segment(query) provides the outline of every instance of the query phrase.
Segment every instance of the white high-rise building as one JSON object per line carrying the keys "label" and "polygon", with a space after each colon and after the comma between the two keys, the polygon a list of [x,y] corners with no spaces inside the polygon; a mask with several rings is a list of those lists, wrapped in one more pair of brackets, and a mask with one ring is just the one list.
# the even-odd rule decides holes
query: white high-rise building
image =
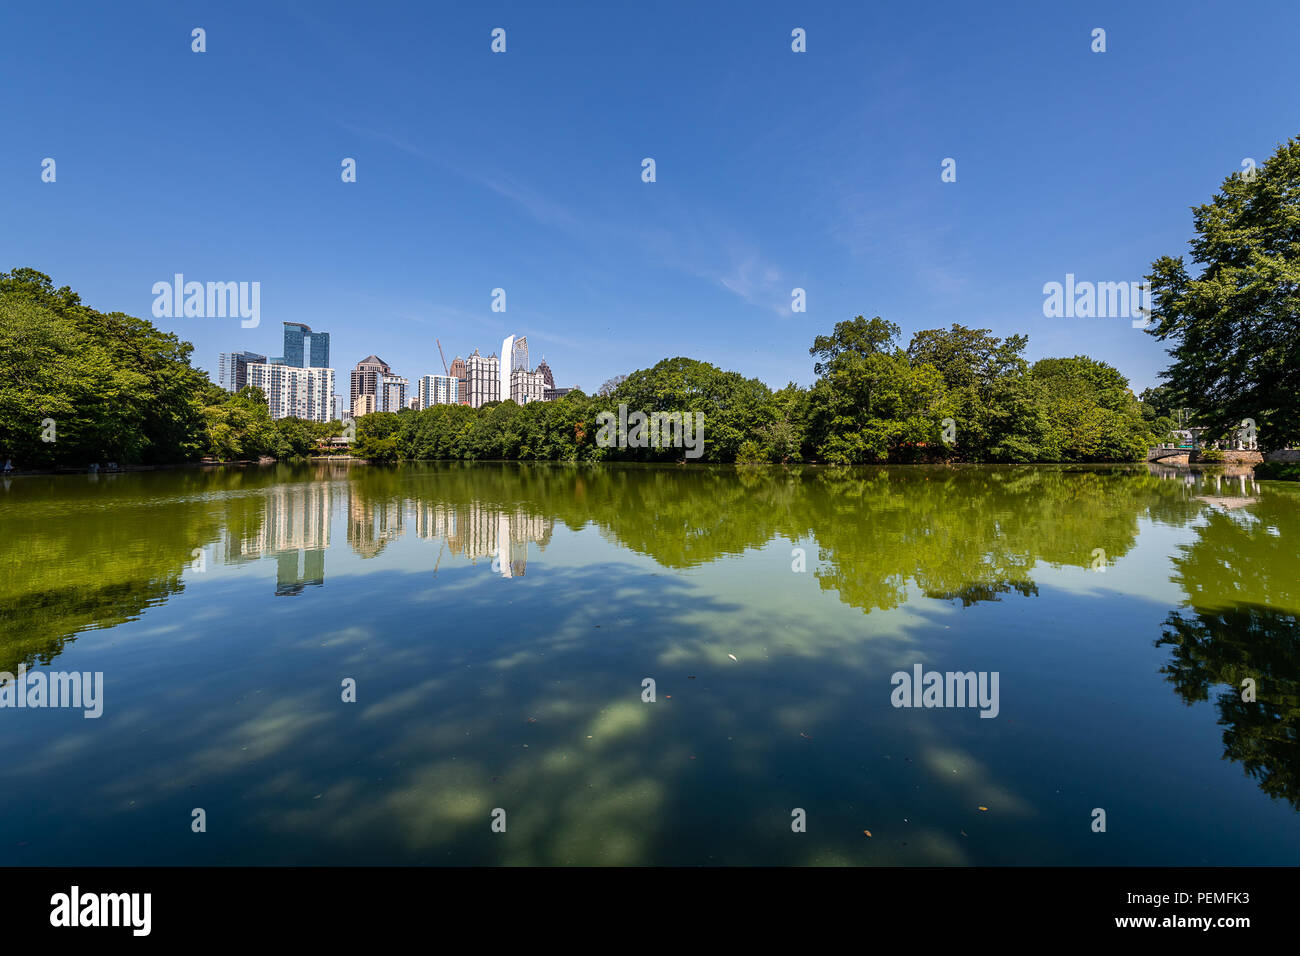
{"label": "white high-rise building", "polygon": [[516,403],[521,405],[533,401],[545,401],[546,382],[544,374],[539,371],[530,371],[525,368],[515,368],[511,374],[510,396]]}
{"label": "white high-rise building", "polygon": [[377,388],[377,405],[379,411],[392,412],[398,412],[409,407],[408,402],[408,392],[409,382],[407,378],[387,373],[379,377]]}
{"label": "white high-rise building", "polygon": [[422,410],[436,404],[460,404],[460,395],[459,391],[460,381],[457,377],[446,375],[425,375],[419,379],[416,400],[418,409]]}
{"label": "white high-rise building", "polygon": [[296,417],[318,422],[332,421],[335,374],[334,369],[315,367],[303,368],[280,364],[248,363],[246,367],[247,385],[260,388],[266,395],[272,419]]}
{"label": "white high-rise building", "polygon": [[502,400],[514,397],[514,373],[520,371],[529,372],[529,362],[527,338],[510,335],[503,340],[499,372],[500,377],[499,394]]}
{"label": "white high-rise building", "polygon": [[489,402],[499,401],[501,397],[500,361],[496,355],[484,357],[476,350],[465,360],[466,374],[466,393],[471,406],[477,408]]}

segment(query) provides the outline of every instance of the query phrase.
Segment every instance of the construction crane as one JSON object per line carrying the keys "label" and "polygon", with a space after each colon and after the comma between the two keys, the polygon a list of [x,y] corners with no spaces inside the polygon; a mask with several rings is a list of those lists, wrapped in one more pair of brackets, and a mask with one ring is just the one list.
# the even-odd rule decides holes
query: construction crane
{"label": "construction crane", "polygon": [[444,366],[444,373],[449,376],[450,374],[439,339],[435,339],[439,349],[441,361]]}

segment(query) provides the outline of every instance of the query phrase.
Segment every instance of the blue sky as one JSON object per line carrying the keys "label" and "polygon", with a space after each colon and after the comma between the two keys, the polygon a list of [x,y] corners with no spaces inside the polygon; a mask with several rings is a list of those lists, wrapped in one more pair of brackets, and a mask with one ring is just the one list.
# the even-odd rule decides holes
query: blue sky
{"label": "blue sky", "polygon": [[[218,352],[245,348],[279,356],[282,320],[329,331],[341,383],[354,363],[373,352],[411,379],[441,370],[434,338],[452,355],[496,351],[505,334],[527,335],[534,363],[544,354],[559,382],[592,390],[610,376],[684,354],[779,385],[813,381],[808,345],[842,319],[879,314],[911,332],[955,323],[1029,335],[1029,358],[1086,353],[1117,365],[1141,390],[1167,362],[1162,345],[1121,319],[1048,319],[1041,314],[1045,281],[1139,281],[1156,256],[1186,252],[1192,205],[1208,200],[1224,177],[1300,133],[1295,47],[1300,11],[1294,0],[1231,2],[817,3],[153,3],[125,2],[6,4],[0,11],[0,269],[31,265],[79,291],[89,306],[151,317],[152,285],[182,272],[188,280],[261,282],[261,327],[221,318],[155,319],[195,345],[194,362],[215,375]],[[357,159],[357,183],[340,182],[342,158]],[[191,53],[191,28],[207,30],[207,53]],[[506,28],[507,53],[490,52],[492,28]],[[807,289],[807,313],[790,311],[792,288]],[[807,30],[807,53],[790,51],[792,28]],[[40,181],[42,158],[56,158],[57,182]],[[642,158],[656,159],[657,182],[641,182]],[[957,160],[957,182],[940,181],[943,158]],[[1107,52],[1091,52],[1093,28],[1106,29]],[[490,311],[495,287],[506,289],[507,313]]]}

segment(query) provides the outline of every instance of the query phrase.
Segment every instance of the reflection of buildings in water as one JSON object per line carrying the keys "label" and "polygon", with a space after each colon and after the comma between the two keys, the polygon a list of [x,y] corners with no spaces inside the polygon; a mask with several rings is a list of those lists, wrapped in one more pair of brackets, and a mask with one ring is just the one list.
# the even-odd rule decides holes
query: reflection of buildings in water
{"label": "reflection of buildings in water", "polygon": [[323,549],[312,549],[303,551],[283,551],[277,555],[277,596],[290,596],[300,594],[306,586],[324,586],[324,557],[325,553]]}
{"label": "reflection of buildings in water", "polygon": [[535,541],[542,550],[549,542],[553,531],[554,519],[528,514],[521,509],[510,512],[473,503],[459,508],[417,501],[415,519],[418,534],[422,537],[445,537],[450,551],[475,562],[480,558],[492,558],[503,577],[523,576],[526,572],[527,544]]}
{"label": "reflection of buildings in water", "polygon": [[1259,501],[1260,490],[1254,479],[1253,470],[1250,466],[1216,466],[1213,474],[1182,467],[1152,465],[1150,471],[1161,479],[1180,482],[1196,501],[1227,510],[1244,507]]}
{"label": "reflection of buildings in water", "polygon": [[[1252,473],[1249,477],[1244,473],[1233,475],[1216,474],[1212,476],[1213,490],[1206,489],[1207,493],[1197,496],[1197,500],[1227,510],[1244,507],[1259,501]],[[1210,484],[1208,475],[1206,484]]]}
{"label": "reflection of buildings in water", "polygon": [[391,540],[401,537],[405,530],[405,515],[402,501],[394,499],[365,498],[350,489],[348,512],[347,539],[354,551],[363,558],[371,558],[377,556]]}
{"label": "reflection of buildings in water", "polygon": [[455,510],[441,504],[431,504],[417,500],[414,504],[416,535],[421,538],[441,538],[454,539],[457,535],[457,514]]}
{"label": "reflection of buildings in water", "polygon": [[527,514],[518,510],[512,514],[501,513],[498,523],[497,552],[500,558],[498,566],[503,577],[522,577],[526,572],[527,546],[530,541],[537,542],[540,551],[549,543],[554,525],[553,519]]}
{"label": "reflection of buildings in water", "polygon": [[331,487],[329,483],[312,483],[276,486],[267,491],[261,513],[241,528],[232,527],[229,522],[223,531],[225,563],[239,564],[268,555],[277,557],[277,595],[296,595],[307,586],[322,586],[324,582],[324,555],[330,544],[330,515]]}

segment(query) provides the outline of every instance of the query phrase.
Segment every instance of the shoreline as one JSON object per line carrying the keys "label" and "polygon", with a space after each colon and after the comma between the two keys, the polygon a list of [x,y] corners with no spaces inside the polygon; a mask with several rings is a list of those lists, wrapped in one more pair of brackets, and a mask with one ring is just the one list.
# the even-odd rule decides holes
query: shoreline
{"label": "shoreline", "polygon": [[[679,461],[565,461],[550,459],[422,459],[382,461],[346,456],[310,456],[305,458],[183,462],[170,464],[119,466],[116,470],[91,471],[71,468],[37,469],[16,469],[0,476],[6,478],[48,476],[111,476],[120,474],[193,469],[241,468],[327,463],[388,466],[418,464],[517,464],[681,466],[688,463]],[[757,463],[709,462],[699,463],[711,467],[730,467],[738,469],[840,468],[987,467],[1087,467],[1146,466],[1186,472],[1214,469],[1232,469],[1234,474],[1252,472],[1257,463],[1229,461],[1223,462],[1175,462],[1143,460],[1125,461],[1116,460],[1087,462],[1067,461],[1007,462],[975,461],[868,462],[843,465],[814,462]]]}
{"label": "shoreline", "polygon": [[245,467],[264,467],[269,465],[318,462],[349,462],[369,464],[370,460],[346,456],[310,456],[302,459],[286,459],[266,458],[255,460],[208,460],[150,465],[136,465],[120,466],[112,470],[102,468],[98,471],[91,471],[87,468],[14,469],[10,472],[0,476],[6,478],[30,476],[81,475],[108,476],[120,474],[198,468]]}

